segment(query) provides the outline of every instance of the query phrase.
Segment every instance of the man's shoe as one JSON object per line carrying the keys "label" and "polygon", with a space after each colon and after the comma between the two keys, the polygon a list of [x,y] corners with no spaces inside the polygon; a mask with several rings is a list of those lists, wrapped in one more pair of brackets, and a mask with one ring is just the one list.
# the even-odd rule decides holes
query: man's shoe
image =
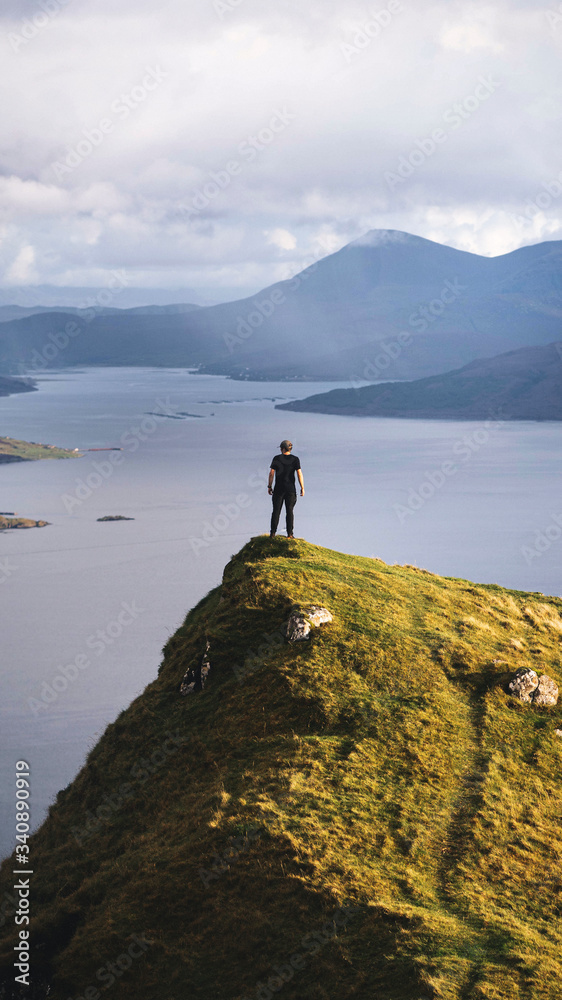
{"label": "man's shoe", "polygon": [[286,536],[288,537],[286,538],[290,539],[294,539],[295,536],[292,534]]}
{"label": "man's shoe", "polygon": [[270,532],[270,536],[268,537],[273,538],[277,535],[276,534],[275,532]]}

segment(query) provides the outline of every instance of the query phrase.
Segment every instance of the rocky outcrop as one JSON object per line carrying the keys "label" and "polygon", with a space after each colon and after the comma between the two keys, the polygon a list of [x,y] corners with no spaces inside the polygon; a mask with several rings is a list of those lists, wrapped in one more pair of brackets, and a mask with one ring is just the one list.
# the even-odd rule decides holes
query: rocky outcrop
{"label": "rocky outcrop", "polygon": [[559,692],[558,687],[552,679],[546,675],[542,675],[539,679],[538,685],[533,694],[533,704],[539,706],[553,706],[557,704]]}
{"label": "rocky outcrop", "polygon": [[331,622],[333,618],[330,612],[325,608],[313,605],[305,609],[294,609],[289,618],[286,628],[286,637],[289,643],[292,643],[308,639],[312,627],[317,627],[324,623]]}
{"label": "rocky outcrop", "polygon": [[537,688],[539,679],[535,671],[531,669],[521,668],[516,673],[507,686],[510,693],[523,702],[530,702],[532,694]]}
{"label": "rocky outcrop", "polygon": [[540,707],[557,705],[559,690],[555,682],[547,675],[538,676],[536,672],[529,668],[521,668],[515,674],[508,684],[508,691],[520,701]]}
{"label": "rocky outcrop", "polygon": [[193,667],[188,668],[182,680],[179,693],[183,696],[203,690],[211,670],[211,665],[208,657],[208,653],[210,649],[210,644],[207,640],[205,652],[202,658],[201,663]]}

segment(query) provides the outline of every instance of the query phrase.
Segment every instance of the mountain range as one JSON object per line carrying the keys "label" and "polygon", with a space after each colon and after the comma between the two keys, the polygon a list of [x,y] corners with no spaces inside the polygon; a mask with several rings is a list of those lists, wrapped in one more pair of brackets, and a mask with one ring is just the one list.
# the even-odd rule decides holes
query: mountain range
{"label": "mountain range", "polygon": [[562,420],[562,341],[543,347],[526,347],[487,359],[480,359],[452,372],[408,382],[391,382],[346,389],[339,389],[278,405],[276,409],[341,415],[465,419],[473,420],[493,418],[528,420]]}
{"label": "mountain range", "polygon": [[559,338],[562,315],[562,242],[545,242],[496,257],[483,257],[394,230],[375,230],[304,269],[292,279],[277,283],[249,298],[186,311],[126,310],[83,311],[72,317],[75,326],[67,329],[68,315],[65,311],[44,312],[18,319],[14,317],[0,324],[0,365],[5,373],[81,364],[150,365],[197,367],[199,371],[251,379],[311,379],[342,380],[413,379],[449,371],[476,359],[527,346],[548,344]]}
{"label": "mountain range", "polygon": [[[74,315],[89,320],[91,314],[88,307],[62,306],[32,306],[26,307],[18,305],[0,305],[0,323],[27,318],[27,317],[46,313],[61,313]],[[197,304],[178,304],[156,305],[138,306],[124,309],[97,305],[93,306],[96,315],[111,315],[115,316],[132,315],[148,315],[183,314],[200,308]]]}

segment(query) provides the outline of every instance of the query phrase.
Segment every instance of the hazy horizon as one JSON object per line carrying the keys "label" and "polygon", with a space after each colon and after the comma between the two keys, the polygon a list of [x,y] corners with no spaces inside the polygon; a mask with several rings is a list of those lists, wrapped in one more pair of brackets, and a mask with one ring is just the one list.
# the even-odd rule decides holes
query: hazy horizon
{"label": "hazy horizon", "polygon": [[[128,287],[120,282],[124,272],[115,271],[119,293],[111,302],[111,307],[124,310],[142,306],[159,305],[193,304],[201,306],[216,305],[250,297],[282,279],[274,278],[263,286],[246,288],[217,288],[213,291],[208,289],[149,287]],[[5,288],[0,287],[0,306],[15,305],[25,308],[52,308],[57,306],[87,308],[96,302],[96,297],[102,289],[97,286],[62,286],[45,284]],[[539,240],[513,248],[507,254],[524,247],[550,242],[558,242],[553,240]],[[369,231],[351,242],[356,244],[376,231]],[[481,254],[487,257],[506,256],[502,254]],[[113,287],[110,274],[109,287]],[[307,266],[307,262],[303,262],[303,269]],[[453,246],[444,242],[443,246]],[[417,234],[405,234],[412,237]]]}

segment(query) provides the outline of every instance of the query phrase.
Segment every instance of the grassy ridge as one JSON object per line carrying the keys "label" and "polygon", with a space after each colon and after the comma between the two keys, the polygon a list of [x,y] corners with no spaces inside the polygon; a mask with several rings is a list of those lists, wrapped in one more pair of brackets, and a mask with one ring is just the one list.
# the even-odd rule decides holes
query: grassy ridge
{"label": "grassy ridge", "polygon": [[[390,567],[377,560],[348,556],[302,542],[254,538],[226,567],[223,584],[196,606],[167,646],[158,678],[110,725],[75,781],[59,795],[46,822],[33,839],[33,963],[38,977],[53,984],[48,1000],[68,1000],[90,987],[106,994],[97,970],[112,977],[119,1000],[239,1000],[278,994],[284,998],[391,1000],[552,1000],[559,995],[561,934],[559,923],[561,878],[554,864],[562,851],[559,812],[562,743],[554,733],[562,711],[521,705],[505,693],[505,681],[517,667],[530,664],[561,682],[562,600],[434,576],[413,567]],[[306,643],[281,646],[276,633],[295,603],[325,604],[335,617]],[[199,660],[209,640],[212,678],[204,692],[181,699],[177,693],[185,669]],[[153,942],[122,973],[113,963],[130,947],[133,933]],[[2,968],[12,965],[13,925],[10,916],[3,927]],[[1,873],[0,899],[12,886],[11,861]],[[274,982],[276,965],[288,982]]]}

